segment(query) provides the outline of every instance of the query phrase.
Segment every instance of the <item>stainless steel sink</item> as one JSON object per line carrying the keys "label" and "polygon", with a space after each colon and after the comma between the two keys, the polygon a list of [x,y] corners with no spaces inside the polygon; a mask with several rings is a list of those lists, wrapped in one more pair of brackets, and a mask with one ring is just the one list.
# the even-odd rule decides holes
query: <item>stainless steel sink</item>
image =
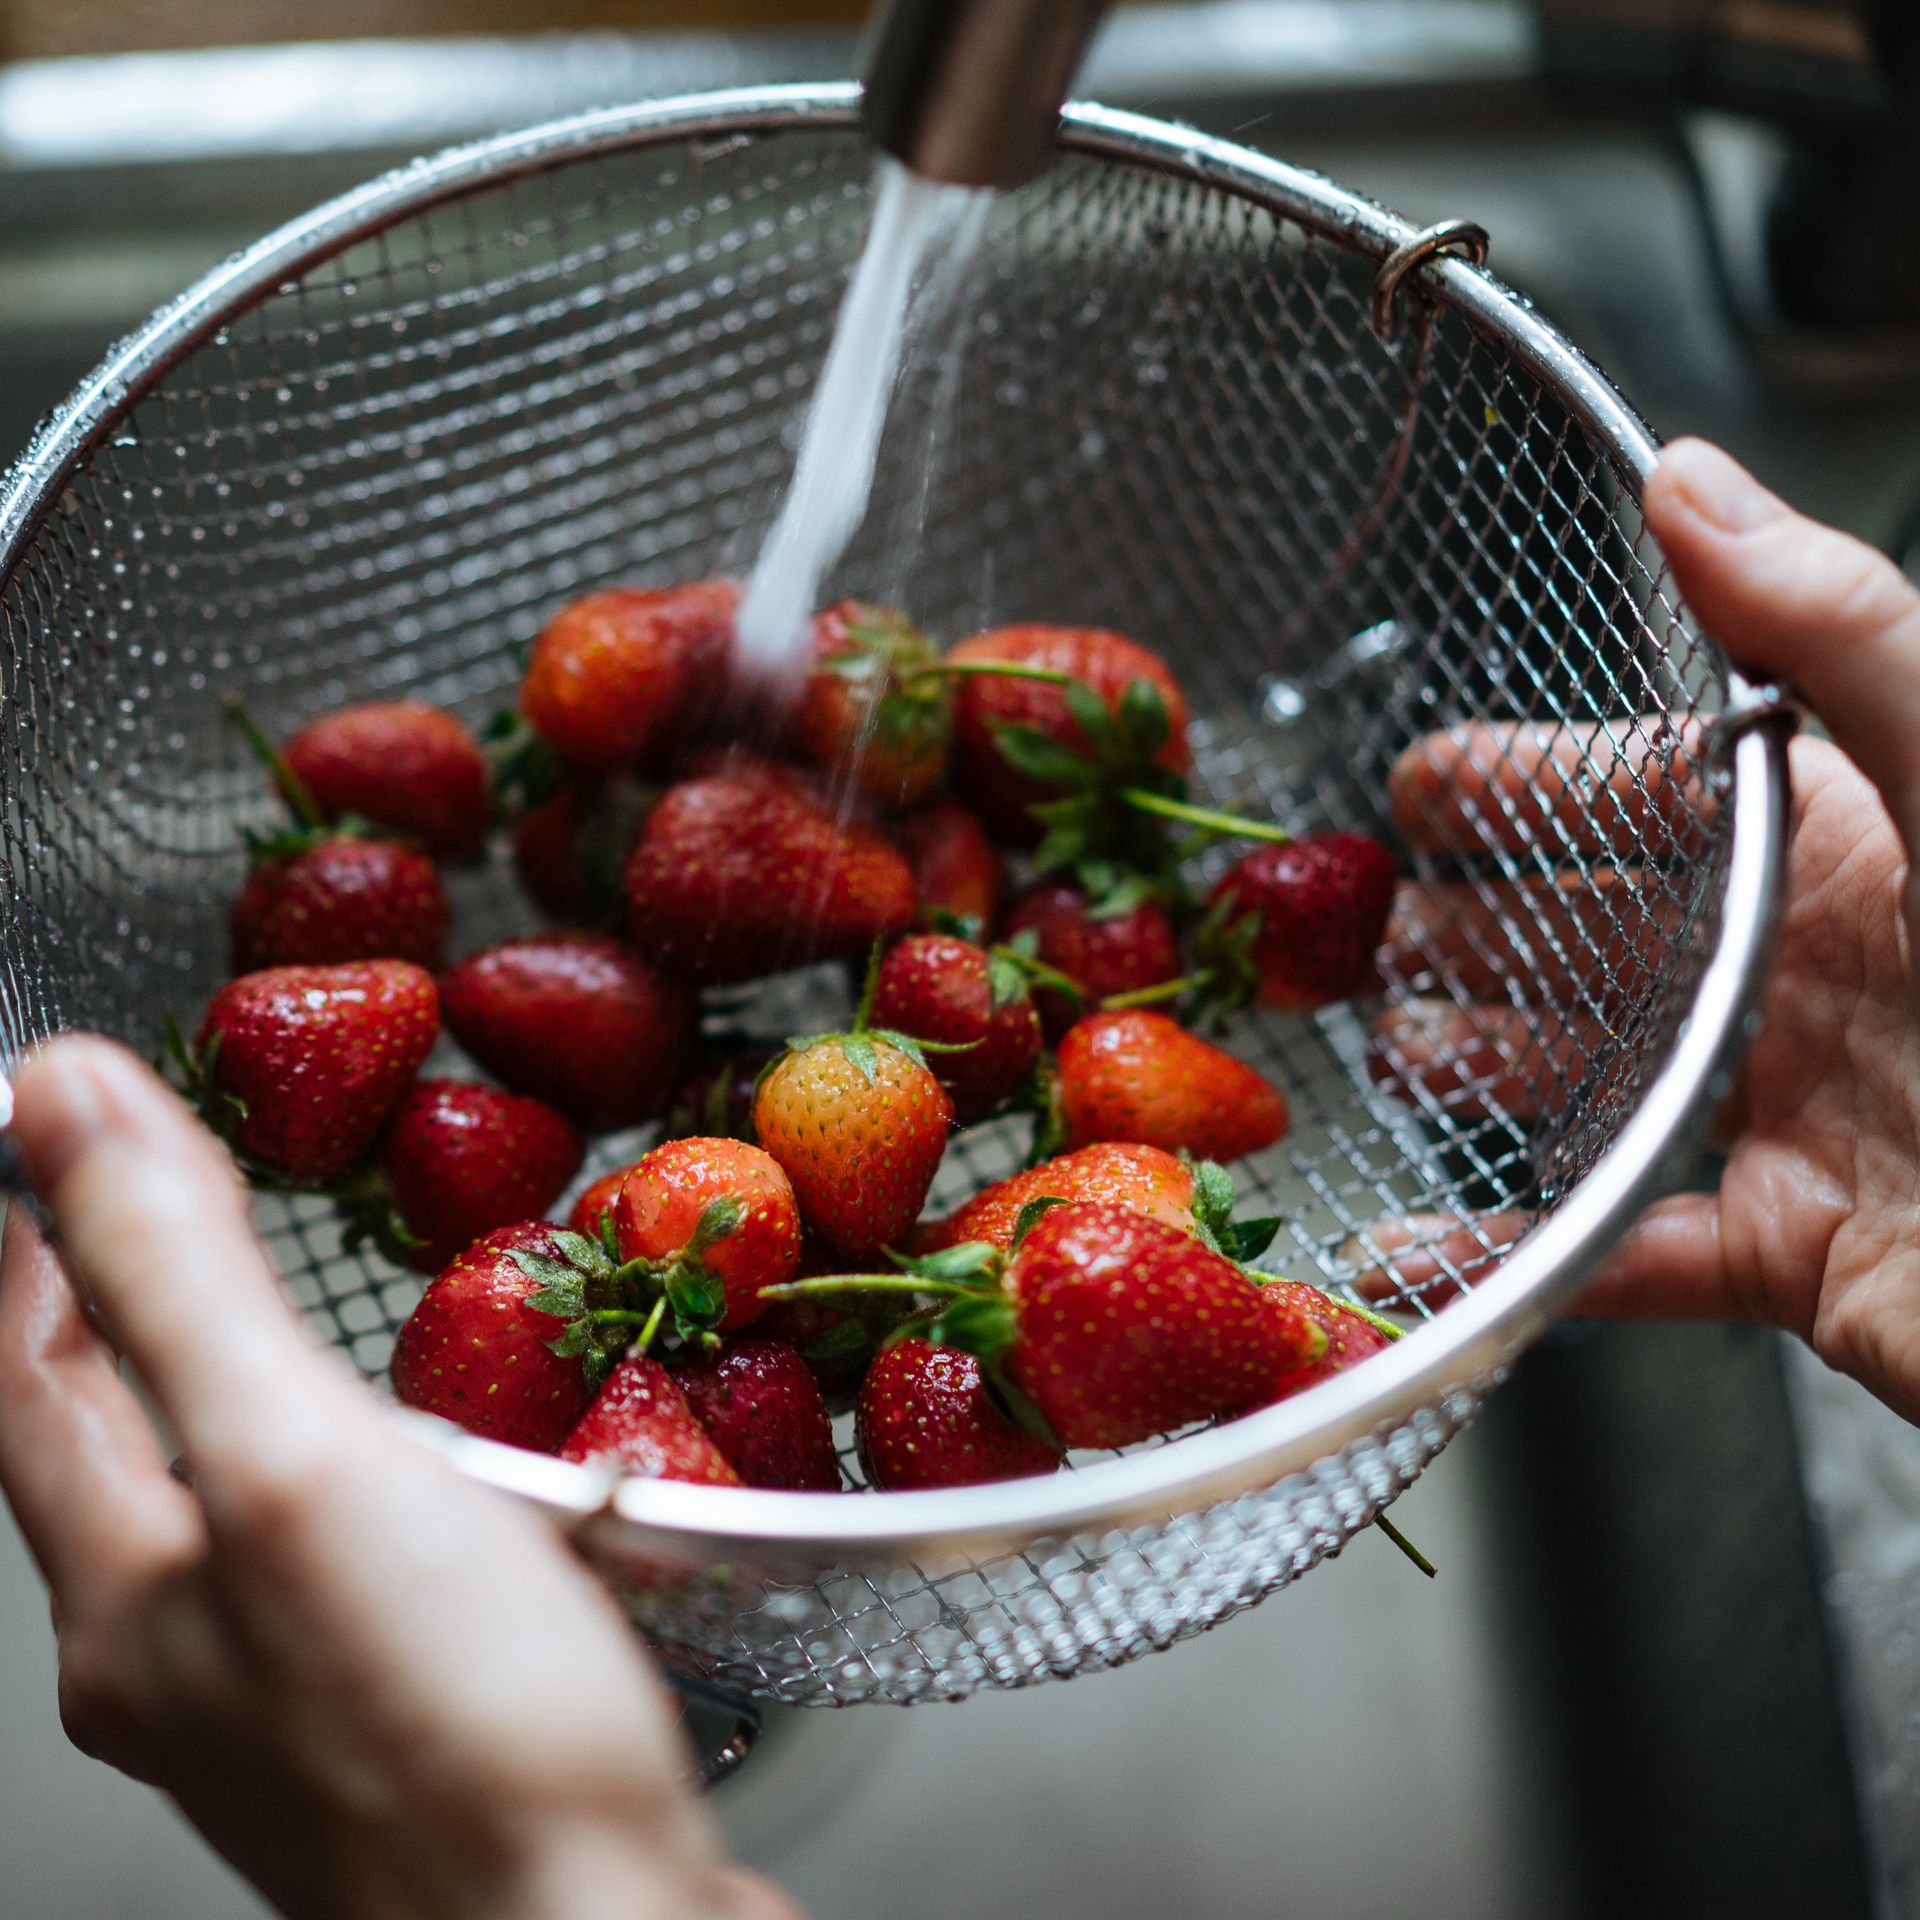
{"label": "stainless steel sink", "polygon": [[[1014,1901],[1053,1920],[1268,1915],[1554,1920],[1587,1914],[1920,1915],[1920,1863],[1906,1815],[1920,1780],[1920,1670],[1907,1603],[1920,1553],[1920,1436],[1767,1335],[1717,1329],[1570,1329],[1553,1338],[1395,1513],[1442,1569],[1431,1587],[1372,1534],[1309,1580],[1219,1632],[1118,1673],[939,1710],[789,1714],[719,1805],[737,1845],[823,1916],[968,1916]],[[1913,529],[1920,494],[1920,395],[1783,326],[1742,296],[1738,240],[1770,155],[1767,136],[1733,120],[1639,120],[1565,108],[1541,83],[1529,13],[1473,0],[1229,3],[1117,14],[1086,91],[1271,146],[1425,219],[1467,214],[1491,230],[1494,264],[1593,352],[1663,432],[1710,432],[1811,508],[1887,544]],[[853,49],[833,36],[693,36],[164,56],[0,70],[0,443],[17,444],[115,334],[272,222],[422,147],[583,106],[706,85],[845,73]],[[17,1920],[215,1920],[259,1909],[135,1788],[65,1750],[53,1718],[50,1647],[23,1554],[9,1534],[0,1557],[0,1751],[0,1851]]]}

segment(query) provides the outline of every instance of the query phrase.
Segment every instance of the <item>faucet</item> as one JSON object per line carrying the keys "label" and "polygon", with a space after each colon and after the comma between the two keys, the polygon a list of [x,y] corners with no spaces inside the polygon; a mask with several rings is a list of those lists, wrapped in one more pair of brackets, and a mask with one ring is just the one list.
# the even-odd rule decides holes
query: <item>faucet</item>
{"label": "faucet", "polygon": [[943,182],[980,188],[1017,188],[1037,174],[1052,144],[1060,109],[1104,8],[1104,0],[893,0],[879,20],[866,83],[865,118],[876,143],[915,173]]}

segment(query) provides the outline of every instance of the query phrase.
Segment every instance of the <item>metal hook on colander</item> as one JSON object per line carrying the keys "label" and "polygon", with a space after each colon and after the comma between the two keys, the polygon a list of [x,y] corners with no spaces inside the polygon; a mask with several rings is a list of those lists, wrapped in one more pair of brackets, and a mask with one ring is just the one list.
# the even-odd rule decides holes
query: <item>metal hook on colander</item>
{"label": "metal hook on colander", "polygon": [[1412,236],[1384,259],[1375,277],[1372,301],[1372,320],[1376,331],[1384,338],[1391,338],[1396,328],[1396,298],[1409,275],[1432,258],[1455,252],[1476,267],[1485,264],[1491,243],[1486,229],[1471,220],[1455,219],[1431,225]]}

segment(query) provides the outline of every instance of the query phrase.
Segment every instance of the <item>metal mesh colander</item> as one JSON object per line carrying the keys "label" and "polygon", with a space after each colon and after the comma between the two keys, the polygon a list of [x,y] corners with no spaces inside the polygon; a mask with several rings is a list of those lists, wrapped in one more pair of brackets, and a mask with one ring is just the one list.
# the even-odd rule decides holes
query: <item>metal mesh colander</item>
{"label": "metal mesh colander", "polygon": [[[1413,1480],[1654,1184],[1720,1067],[1760,950],[1781,842],[1782,756],[1740,681],[1665,596],[1635,506],[1651,443],[1601,378],[1521,303],[1460,259],[1422,264],[1377,327],[1376,277],[1410,230],[1322,181],[1174,127],[1078,108],[1043,179],[1000,205],[894,411],[871,519],[833,586],[903,603],[945,636],[1021,616],[1118,626],[1167,654],[1194,696],[1201,790],[1300,827],[1381,826],[1387,767],[1429,729],[1482,719],[1529,719],[1577,744],[1596,797],[1687,750],[1709,772],[1605,867],[1519,813],[1450,862],[1407,856],[1458,908],[1452,961],[1387,961],[1388,999],[1504,1005],[1520,1038],[1497,1064],[1459,1053],[1392,1092],[1369,1069],[1371,1006],[1244,1019],[1233,1041],[1289,1090],[1293,1132],[1241,1173],[1249,1205],[1287,1217],[1272,1263],[1344,1287],[1348,1241],[1417,1214],[1425,1264],[1388,1252],[1415,1335],[1363,1367],[1262,1415],[1030,1483],[865,1500],[625,1483],[434,1429],[435,1445],[566,1519],[671,1660],[712,1681],[794,1703],[943,1697],[1116,1663],[1214,1624],[1327,1556]],[[225,267],[115,354],[29,452],[0,507],[3,1038],[10,1054],[57,1025],[89,1024],[150,1045],[163,1004],[192,1009],[219,980],[242,828],[270,821],[259,779],[218,718],[232,689],[276,732],[345,700],[412,692],[483,719],[512,688],[518,650],[560,601],[596,585],[738,570],[770,516],[869,207],[871,162],[847,88],[715,96],[571,122],[427,162],[320,211]],[[262,1220],[290,1287],[324,1335],[376,1378],[421,1283],[341,1247],[323,1206],[274,1200]],[[775,1034],[817,1024],[844,987],[826,972],[776,981],[734,1014]],[[498,866],[455,876],[463,940],[496,938],[520,916]],[[1010,1170],[1016,1147],[1005,1125],[957,1141],[937,1201]],[[1496,1207],[1534,1220],[1528,1236],[1469,1294],[1473,1221]],[[633,1137],[602,1143],[590,1173],[632,1156]]]}

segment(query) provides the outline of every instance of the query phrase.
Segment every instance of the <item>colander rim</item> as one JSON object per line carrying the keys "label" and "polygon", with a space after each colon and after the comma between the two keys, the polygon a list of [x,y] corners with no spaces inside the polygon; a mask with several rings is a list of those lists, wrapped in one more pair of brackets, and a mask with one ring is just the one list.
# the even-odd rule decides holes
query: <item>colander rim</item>
{"label": "colander rim", "polygon": [[[1164,1445],[1055,1476],[874,1498],[710,1488],[616,1475],[518,1451],[397,1408],[395,1418],[464,1473],[541,1506],[599,1550],[709,1562],[742,1556],[829,1568],[870,1560],[993,1555],[1032,1540],[1163,1520],[1275,1482],[1484,1387],[1541,1331],[1621,1230],[1668,1183],[1672,1143],[1724,1088],[1768,949],[1784,865],[1787,789],[1785,739],[1773,728],[1741,730],[1729,753],[1730,842],[1719,932],[1671,1056],[1592,1168],[1479,1286],[1388,1350],[1288,1402]],[[283,225],[208,274],[115,347],[41,428],[0,489],[0,592],[71,474],[138,397],[199,344],[298,274],[407,217],[485,186],[612,152],[659,144],[858,129],[861,89],[847,84],[733,88],[590,112],[453,147],[390,172]],[[1378,261],[1416,235],[1412,223],[1316,174],[1173,122],[1077,102],[1062,113],[1063,150],[1155,169],[1225,190]],[[1658,453],[1653,435],[1613,386],[1573,345],[1485,269],[1451,256],[1422,266],[1415,283],[1514,351],[1617,462],[1635,498]],[[1730,704],[1741,706],[1756,690],[1732,671]]]}

